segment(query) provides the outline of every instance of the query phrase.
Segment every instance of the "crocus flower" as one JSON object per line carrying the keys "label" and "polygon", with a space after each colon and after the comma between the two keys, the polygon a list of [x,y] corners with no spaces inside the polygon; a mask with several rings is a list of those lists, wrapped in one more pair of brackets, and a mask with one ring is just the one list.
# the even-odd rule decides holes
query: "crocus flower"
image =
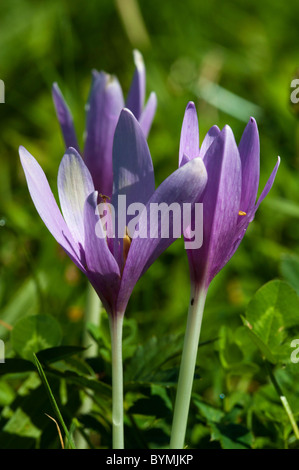
{"label": "crocus flower", "polygon": [[221,132],[216,125],[210,129],[199,148],[199,135],[197,115],[194,103],[190,102],[187,106],[182,126],[179,157],[179,166],[181,167],[188,161],[198,157],[202,158],[208,174],[208,182],[201,200],[203,204],[203,235],[204,241],[201,247],[195,250],[187,250],[191,275],[191,283],[207,288],[214,277],[221,270],[234,254],[242,239],[260,204],[272,187],[280,162],[279,158],[258,200],[257,195],[259,182],[260,160],[260,150],[258,128],[254,118],[250,118],[238,147],[230,126],[225,126]]}
{"label": "crocus flower", "polygon": [[[256,203],[259,181],[260,153],[258,129],[254,119],[250,118],[238,147],[235,141],[233,133],[229,126],[225,126],[221,132],[217,126],[213,126],[206,135],[200,148],[197,114],[194,104],[190,102],[186,109],[181,134],[179,156],[179,165],[181,169],[188,162],[200,159],[204,162],[208,176],[208,182],[200,200],[203,204],[203,244],[199,249],[187,250],[191,281],[191,296],[185,337],[172,427],[171,448],[183,448],[184,442],[199,338],[203,313],[207,291],[211,281],[232,257],[241,241],[260,204],[272,187],[280,162],[279,158],[259,198]],[[185,234],[188,238],[188,229]]]}
{"label": "crocus flower", "polygon": [[[37,210],[49,230],[73,261],[88,278],[101,299],[109,315],[112,341],[112,368],[113,412],[114,448],[121,448],[123,444],[122,417],[122,379],[121,342],[122,320],[131,293],[139,278],[162,252],[170,245],[174,238],[162,238],[163,224],[169,222],[161,218],[155,227],[151,227],[154,237],[147,236],[143,238],[128,235],[124,233],[123,237],[109,237],[109,228],[105,233],[96,207],[103,198],[95,189],[92,174],[74,147],[67,150],[60,164],[58,175],[58,190],[61,212],[55,200],[45,175],[35,158],[24,148],[20,147],[19,153],[30,193]],[[131,111],[124,109],[120,115],[114,136],[113,151],[113,187],[112,202],[116,213],[118,213],[118,196],[126,196],[127,205],[133,202],[145,204],[139,218],[138,231],[149,235],[147,212],[152,203],[165,203],[169,205],[176,201],[182,208],[184,203],[195,203],[203,192],[207,179],[206,170],[201,159],[194,159],[174,172],[155,190],[154,172],[151,157],[143,130]]]}
{"label": "crocus flower", "polygon": [[146,138],[149,132],[156,109],[157,103],[156,94],[152,91],[145,106],[145,92],[146,78],[145,67],[140,51],[134,50],[135,71],[127,99],[125,104],[121,87],[117,78],[104,72],[92,71],[92,82],[86,109],[87,113],[84,148],[81,153],[78,142],[71,113],[57,84],[53,84],[52,93],[57,115],[64,139],[66,148],[73,147],[83,156],[86,165],[92,176],[95,189],[111,198],[113,180],[112,155],[113,137],[120,113],[124,107],[129,108],[139,122]]}

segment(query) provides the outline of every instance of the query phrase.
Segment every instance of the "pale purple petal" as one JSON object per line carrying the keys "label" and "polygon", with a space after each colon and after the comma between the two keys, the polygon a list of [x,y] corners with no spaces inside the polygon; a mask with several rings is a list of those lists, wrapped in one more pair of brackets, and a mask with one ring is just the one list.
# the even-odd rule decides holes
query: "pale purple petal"
{"label": "pale purple petal", "polygon": [[[122,279],[118,302],[118,311],[122,312],[125,308],[134,286],[140,277],[163,251],[178,237],[173,235],[173,216],[169,218],[166,211],[165,217],[150,219],[150,213],[154,204],[159,205],[164,203],[169,207],[172,203],[176,203],[182,211],[183,203],[190,203],[193,205],[200,197],[205,187],[207,179],[207,174],[202,159],[197,157],[177,170],[164,181],[157,189],[147,204],[145,209],[141,214],[135,233],[133,237],[124,269]],[[167,232],[167,225],[169,221],[169,236],[164,237]],[[181,234],[182,232],[182,226],[180,225]],[[136,237],[137,233],[141,236]],[[177,221],[181,224],[181,220]]]}
{"label": "pale purple petal", "polygon": [[204,214],[203,235],[204,242],[202,248],[195,250],[187,250],[190,264],[192,278],[197,282],[209,284],[211,280],[223,266],[223,263],[230,248],[235,227],[237,223],[241,194],[241,164],[238,149],[233,134],[230,127],[226,126],[214,141],[206,153],[205,163],[208,175],[208,180],[202,201]]}
{"label": "pale purple petal", "polygon": [[68,148],[60,164],[58,174],[58,190],[61,208],[65,220],[71,232],[74,239],[83,247],[84,245],[84,207],[85,201],[89,194],[94,191],[94,187],[91,175],[88,170],[81,157],[75,149]]}
{"label": "pale purple petal", "polygon": [[25,174],[30,194],[34,204],[40,216],[48,229],[57,241],[80,269],[85,272],[85,270],[81,262],[80,248],[73,238],[63,217],[62,216],[54,197],[46,177],[42,169],[35,159],[22,145],[19,149],[20,158]]}
{"label": "pale purple petal", "polygon": [[246,212],[252,208],[256,201],[258,189],[260,173],[260,150],[259,137],[257,125],[255,119],[251,118],[246,127],[243,134],[238,148],[240,154],[242,169],[242,193],[241,197],[240,210]]}
{"label": "pale purple petal", "polygon": [[58,120],[60,124],[66,148],[68,147],[72,147],[79,151],[79,147],[78,143],[71,113],[68,106],[65,101],[57,83],[54,83],[52,89],[52,94],[57,116]]}
{"label": "pale purple petal", "polygon": [[139,122],[146,138],[148,136],[157,107],[157,99],[156,94],[155,92],[151,92],[145,107],[139,119]]}
{"label": "pale purple petal", "polygon": [[85,256],[87,268],[87,275],[101,299],[105,307],[109,313],[115,314],[115,304],[120,283],[120,271],[117,263],[109,249],[103,230],[102,224],[97,213],[97,192],[93,192],[86,200],[84,208],[85,246]]}
{"label": "pale purple petal", "polygon": [[180,142],[179,157],[179,166],[181,166],[182,159],[184,154],[188,156],[191,160],[192,159],[199,156],[199,131],[197,114],[195,106],[193,102],[189,102],[186,108],[183,121],[181,132]]}
{"label": "pale purple petal", "polygon": [[221,132],[217,125],[215,125],[210,128],[205,137],[200,148],[200,156],[205,162],[205,156],[207,152],[207,151],[213,142],[214,140],[220,133]]}
{"label": "pale purple petal", "polygon": [[143,58],[141,54],[138,50],[134,50],[133,54],[135,66],[135,71],[130,89],[128,95],[126,102],[126,108],[130,109],[136,118],[139,120],[144,105],[145,95],[146,78],[145,69]]}
{"label": "pale purple petal", "polygon": [[191,159],[185,154],[183,154],[181,161],[179,166],[181,167],[182,166],[189,162]]}
{"label": "pale purple petal", "polygon": [[254,218],[256,212],[262,200],[266,197],[270,190],[273,184],[280,163],[280,159],[278,156],[278,161],[274,169],[271,174],[269,179],[265,186],[265,187],[256,205],[252,208],[250,210],[245,216],[240,216],[238,222],[237,226],[233,234],[234,238],[232,242],[231,247],[227,254],[227,258],[224,264],[231,258],[237,249],[241,242],[245,234],[249,224]]}
{"label": "pale purple petal", "polygon": [[[141,202],[146,204],[149,199],[152,195],[155,189],[155,183],[153,166],[151,157],[147,142],[142,130],[137,120],[130,110],[124,109],[121,113],[115,132],[113,148],[113,190],[114,202],[118,195],[126,195],[127,202],[127,206],[134,202]],[[118,204],[116,201],[114,207]]]}
{"label": "pale purple petal", "polygon": [[264,188],[254,208],[254,214],[258,208],[260,204],[264,199],[267,195],[271,189],[275,179],[280,163],[280,158],[279,156],[276,164]]}
{"label": "pale purple petal", "polygon": [[112,167],[112,155],[113,137],[120,112],[124,105],[123,94],[118,80],[114,77],[102,72],[93,71],[93,79],[88,102],[86,106],[87,114],[86,131],[86,135],[84,151],[84,159],[93,179],[95,188],[99,193],[110,197],[112,193],[113,178]]}

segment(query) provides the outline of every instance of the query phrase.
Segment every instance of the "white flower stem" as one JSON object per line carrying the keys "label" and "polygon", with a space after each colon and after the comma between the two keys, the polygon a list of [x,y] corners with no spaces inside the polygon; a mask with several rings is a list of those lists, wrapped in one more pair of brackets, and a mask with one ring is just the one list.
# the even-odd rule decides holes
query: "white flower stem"
{"label": "white flower stem", "polygon": [[123,411],[123,375],[122,352],[122,339],[123,319],[123,315],[118,315],[114,317],[110,317],[111,346],[112,354],[112,415],[113,449],[124,449],[124,434]]}
{"label": "white flower stem", "polygon": [[196,289],[192,286],[191,293],[191,297],[189,307],[188,317],[180,369],[173,419],[170,446],[171,449],[183,449],[184,445],[192,389],[200,333],[203,313],[206,296],[206,289]]}

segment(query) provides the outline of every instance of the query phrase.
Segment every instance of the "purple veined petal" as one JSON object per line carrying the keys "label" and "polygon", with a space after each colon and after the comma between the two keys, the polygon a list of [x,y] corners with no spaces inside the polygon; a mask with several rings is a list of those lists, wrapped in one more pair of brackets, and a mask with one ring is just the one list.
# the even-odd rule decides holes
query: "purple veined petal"
{"label": "purple veined petal", "polygon": [[199,156],[199,130],[197,114],[195,106],[193,102],[189,102],[186,108],[185,112],[182,126],[180,139],[179,160],[179,166],[181,166],[182,159],[184,154],[188,156],[191,160],[192,159]]}
{"label": "purple veined petal", "polygon": [[254,215],[262,201],[263,201],[268,194],[271,189],[275,179],[280,163],[280,157],[278,157],[277,162],[265,186],[255,206],[254,207]]}
{"label": "purple veined petal", "polygon": [[[121,113],[119,119],[115,132],[113,147],[113,191],[112,204],[115,210],[116,215],[115,226],[116,235],[113,241],[113,253],[121,269],[123,268],[123,238],[125,234],[125,228],[133,216],[127,216],[126,208],[131,204],[137,202],[146,204],[154,192],[155,188],[155,183],[153,165],[147,142],[139,123],[131,111],[125,108]],[[126,214],[124,220],[118,217],[119,212]],[[123,202],[123,198],[125,199],[124,207],[120,210],[120,206]]]}
{"label": "purple veined petal", "polygon": [[91,89],[88,102],[86,106],[87,115],[86,124],[86,131],[84,151],[84,160],[93,178],[95,188],[101,194],[111,197],[112,193],[113,178],[112,167],[112,157],[113,137],[120,112],[124,105],[124,101],[121,87],[116,77],[111,76],[103,72],[93,71],[93,77]]}
{"label": "purple veined petal", "polygon": [[78,267],[84,272],[86,271],[81,262],[81,258],[79,246],[74,240],[64,219],[61,214],[46,177],[42,169],[35,159],[22,145],[19,149],[20,158],[25,174],[30,194],[34,204],[41,218],[50,232]]}
{"label": "purple veined petal", "polygon": [[203,246],[197,250],[187,250],[191,272],[191,276],[195,282],[209,284],[212,279],[223,266],[223,261],[230,250],[234,230],[237,224],[241,194],[241,164],[238,149],[231,129],[226,125],[221,133],[215,139],[206,154],[205,163],[208,175],[208,180],[202,201],[203,203],[203,218],[204,222],[203,227]]}
{"label": "purple veined petal", "polygon": [[220,133],[221,132],[218,126],[215,125],[211,127],[207,133],[202,143],[200,150],[200,156],[205,162],[205,156],[207,152],[207,151],[215,139]]}
{"label": "purple veined petal", "polygon": [[78,143],[71,113],[68,106],[65,101],[57,83],[54,83],[52,89],[52,95],[55,107],[58,120],[60,124],[65,144],[66,148],[72,147],[79,151],[79,147]]}
{"label": "purple veined petal", "polygon": [[120,273],[118,265],[115,259],[109,249],[103,230],[102,224],[97,213],[97,201],[98,193],[95,191],[87,197],[84,207],[84,219],[85,239],[84,243],[85,249],[85,257],[87,268],[87,275],[101,299],[105,307],[109,313],[114,314],[116,301],[120,283]]}
{"label": "purple veined petal", "polygon": [[138,121],[140,118],[144,104],[145,96],[146,76],[144,63],[142,55],[138,50],[134,50],[133,54],[135,66],[135,70],[131,86],[128,95],[126,102],[126,108],[130,109]]}
{"label": "purple veined petal", "polygon": [[156,94],[155,92],[151,92],[145,107],[139,119],[139,122],[142,129],[146,138],[148,136],[157,107],[157,99]]}
{"label": "purple veined petal", "polygon": [[147,142],[139,123],[131,111],[127,109],[123,109],[120,115],[118,123],[115,131],[113,147],[113,198],[114,208],[118,207],[115,200],[118,195],[126,195],[127,206],[135,202],[141,202],[146,204],[149,199],[155,191],[155,183],[153,166],[151,157]]}
{"label": "purple veined petal", "polygon": [[224,265],[233,255],[239,246],[245,234],[248,227],[249,223],[253,221],[256,212],[262,200],[266,197],[270,190],[274,182],[276,175],[280,162],[280,157],[278,157],[278,161],[274,168],[266,185],[256,205],[250,209],[248,213],[244,216],[240,217],[240,221],[238,223],[236,231],[234,234],[234,239],[232,243],[231,249],[227,256],[227,260],[225,260]]}
{"label": "purple veined petal", "polygon": [[239,146],[239,150],[242,168],[242,193],[241,197],[240,210],[246,212],[255,204],[257,196],[260,173],[260,149],[258,129],[254,118],[250,118],[242,136]]}
{"label": "purple veined petal", "polygon": [[58,174],[58,192],[62,213],[71,233],[72,233],[73,239],[83,247],[84,247],[84,206],[87,196],[94,191],[94,187],[91,175],[88,170],[81,157],[75,149],[69,148],[64,155],[59,167]]}
{"label": "purple veined petal", "polygon": [[[163,251],[178,237],[173,237],[173,217],[169,218],[166,213],[166,218],[150,219],[150,213],[152,205],[156,203],[156,207],[163,203],[169,207],[171,204],[176,203],[182,212],[183,204],[190,203],[194,208],[194,203],[197,202],[204,190],[207,180],[207,173],[204,165],[202,159],[198,158],[192,160],[177,170],[166,179],[157,189],[146,205],[140,216],[137,228],[140,237],[135,234],[133,237],[124,269],[121,284],[117,308],[120,312],[124,310],[134,287],[140,277]],[[166,228],[169,221],[169,237],[162,238],[163,232]]]}
{"label": "purple veined petal", "polygon": [[189,162],[191,159],[185,154],[183,154],[181,161],[179,166],[181,167],[182,166]]}

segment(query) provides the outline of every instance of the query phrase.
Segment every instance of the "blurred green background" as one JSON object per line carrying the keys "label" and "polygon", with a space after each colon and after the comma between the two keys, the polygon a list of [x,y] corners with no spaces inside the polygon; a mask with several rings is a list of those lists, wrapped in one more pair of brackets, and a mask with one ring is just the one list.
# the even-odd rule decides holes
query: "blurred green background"
{"label": "blurred green background", "polygon": [[[135,47],[143,53],[147,71],[147,95],[154,89],[158,98],[158,109],[148,141],[154,164],[157,184],[177,168],[180,131],[185,108],[190,99],[197,105],[201,140],[212,125],[230,125],[238,143],[249,117],[253,114],[259,126],[261,146],[260,192],[280,154],[281,164],[273,189],[260,208],[236,254],[213,282],[209,291],[203,323],[201,341],[219,338],[228,324],[232,335],[242,324],[240,315],[244,313],[249,300],[260,286],[275,278],[285,279],[296,287],[297,256],[299,252],[299,155],[298,110],[290,101],[290,85],[299,65],[298,44],[299,3],[295,1],[208,1],[108,0],[81,2],[74,0],[2,0],[0,6],[0,77],[5,83],[5,103],[0,105],[0,320],[12,327],[23,316],[40,313],[54,315],[63,329],[63,344],[80,344],[85,315],[87,281],[61,250],[40,219],[30,198],[18,155],[18,146],[23,145],[35,156],[43,168],[55,193],[58,167],[65,149],[51,98],[51,83],[57,81],[73,113],[77,133],[82,144],[85,124],[84,106],[88,96],[92,68],[117,74],[126,96],[134,70],[132,51]],[[134,330],[134,344],[143,344],[154,336],[159,340],[167,334],[177,335],[184,332],[189,296],[189,272],[181,239],[163,254],[138,283],[131,298],[126,315],[128,329]],[[268,383],[262,372],[256,371],[231,373],[230,366],[221,359],[219,340],[200,348],[198,357],[199,373],[203,378],[196,383],[196,391],[214,407],[233,406],[223,404],[223,396],[244,392],[244,398],[232,400],[239,404],[252,399],[251,392]],[[205,431],[198,425],[189,437],[194,445],[205,445]],[[283,445],[278,437],[279,418],[275,420],[273,435],[265,445]],[[9,332],[8,326],[0,323],[0,337],[6,340]],[[6,353],[14,355],[8,339],[6,345]],[[10,389],[13,397],[17,387],[14,382]]]}

